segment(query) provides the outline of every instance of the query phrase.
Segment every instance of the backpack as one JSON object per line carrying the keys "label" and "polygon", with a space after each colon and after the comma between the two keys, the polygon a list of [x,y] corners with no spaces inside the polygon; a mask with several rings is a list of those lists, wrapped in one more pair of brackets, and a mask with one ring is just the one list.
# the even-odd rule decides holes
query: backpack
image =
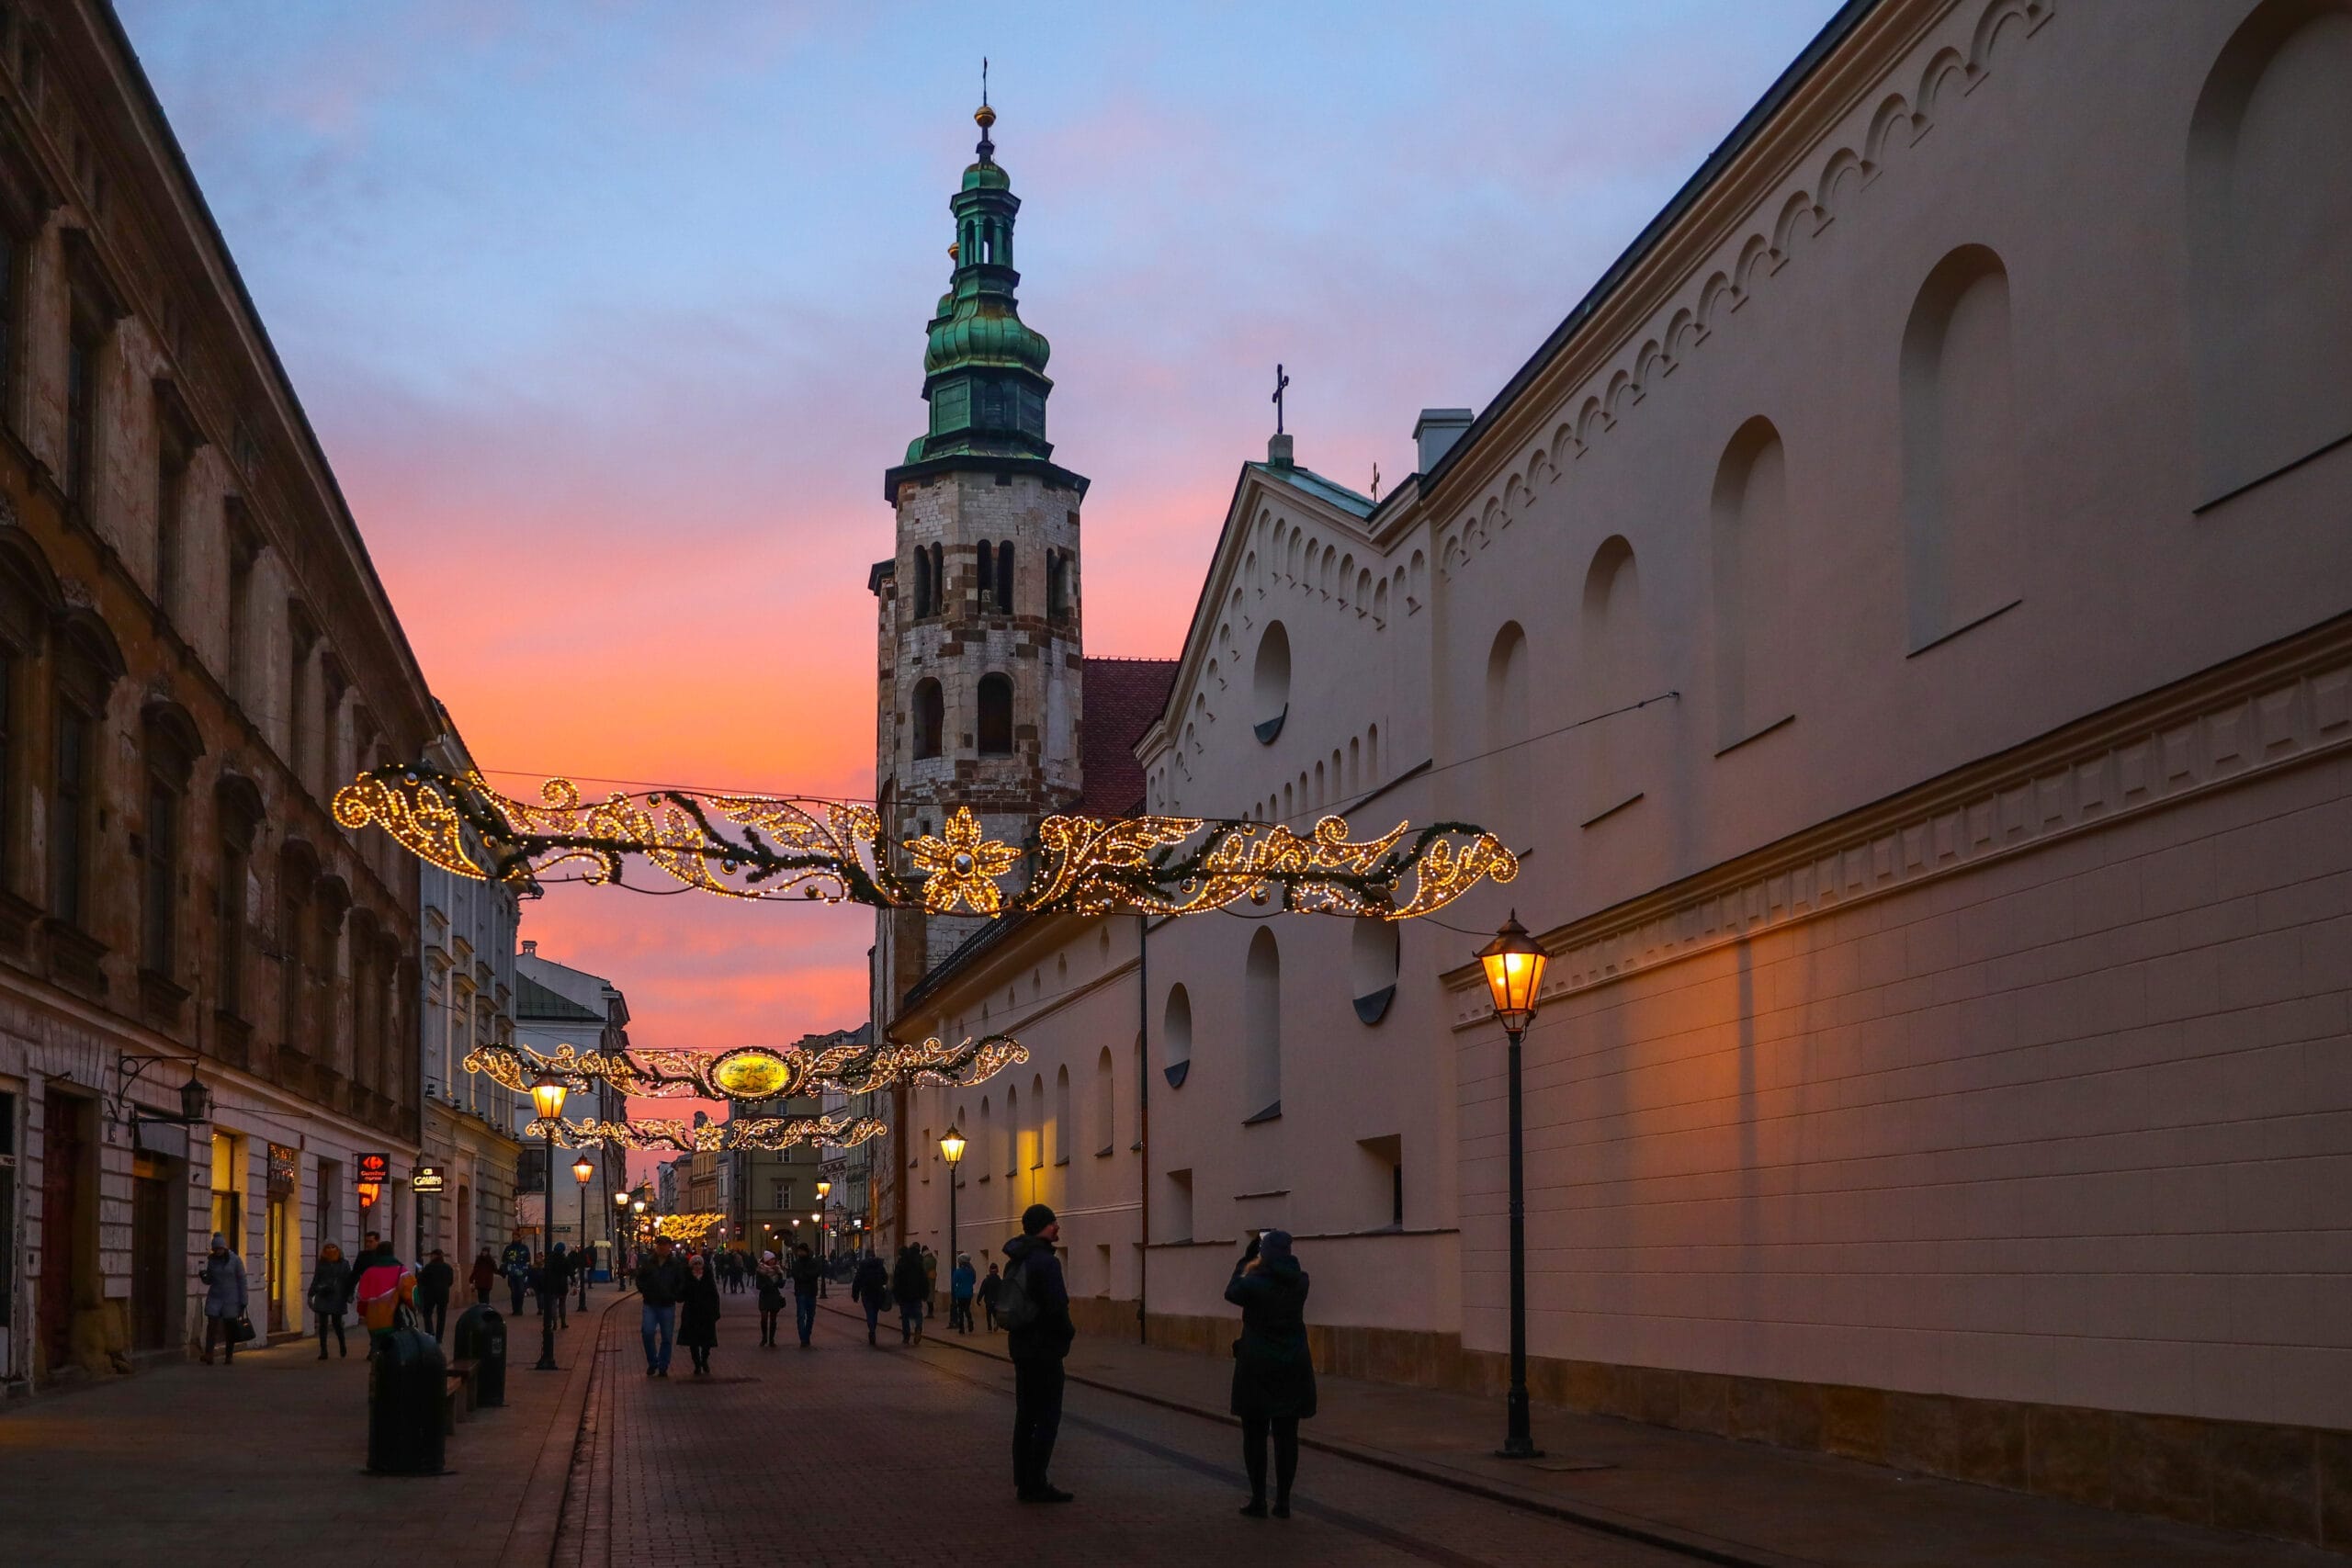
{"label": "backpack", "polygon": [[995,1297],[994,1313],[999,1325],[1009,1331],[1020,1331],[1035,1325],[1042,1314],[1042,1306],[1031,1292],[1026,1280],[1027,1258],[1025,1255],[1020,1262],[1007,1269],[1001,1277]]}

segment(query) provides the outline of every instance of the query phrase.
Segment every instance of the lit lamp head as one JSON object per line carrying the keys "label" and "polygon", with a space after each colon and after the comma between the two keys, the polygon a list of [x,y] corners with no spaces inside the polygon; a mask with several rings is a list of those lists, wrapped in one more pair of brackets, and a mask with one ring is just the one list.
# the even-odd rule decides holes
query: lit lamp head
{"label": "lit lamp head", "polygon": [[635,1213],[641,1216],[644,1213],[647,1206],[642,1199],[632,1200],[632,1207]]}
{"label": "lit lamp head", "polygon": [[816,1191],[821,1202],[829,1194],[832,1185],[830,1181],[820,1180],[816,1184]]}
{"label": "lit lamp head", "polygon": [[[967,1147],[967,1142],[957,1128],[951,1126],[950,1130],[940,1141],[941,1153],[946,1163],[952,1168],[958,1164]],[[823,1190],[820,1187],[820,1197]]]}
{"label": "lit lamp head", "polygon": [[593,1178],[595,1168],[594,1163],[584,1156],[573,1163],[571,1168],[577,1181],[583,1186]]}
{"label": "lit lamp head", "polygon": [[1519,1034],[1528,1028],[1537,1010],[1537,998],[1548,955],[1516,919],[1515,909],[1492,942],[1476,953],[1484,970],[1498,1019],[1509,1033]]}
{"label": "lit lamp head", "polygon": [[626,1190],[616,1192],[613,1199],[616,1209],[627,1209],[630,1202],[630,1197]]}
{"label": "lit lamp head", "polygon": [[569,1086],[564,1078],[550,1069],[541,1073],[532,1084],[529,1090],[537,1113],[541,1120],[551,1122],[559,1120],[569,1091]]}

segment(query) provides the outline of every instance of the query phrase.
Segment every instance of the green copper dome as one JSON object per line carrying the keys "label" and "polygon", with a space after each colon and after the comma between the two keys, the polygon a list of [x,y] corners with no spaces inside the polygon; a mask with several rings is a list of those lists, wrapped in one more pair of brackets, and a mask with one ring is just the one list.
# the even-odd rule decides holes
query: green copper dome
{"label": "green copper dome", "polygon": [[1013,232],[1020,202],[988,136],[996,114],[985,103],[975,117],[982,131],[976,161],[966,170],[949,205],[956,225],[950,285],[927,326],[923,395],[930,407],[929,431],[909,446],[909,463],[963,456],[1045,459],[1050,455],[1044,416],[1052,384],[1044,373],[1052,351],[1046,337],[1021,321],[1015,291],[1020,276],[1013,265]]}

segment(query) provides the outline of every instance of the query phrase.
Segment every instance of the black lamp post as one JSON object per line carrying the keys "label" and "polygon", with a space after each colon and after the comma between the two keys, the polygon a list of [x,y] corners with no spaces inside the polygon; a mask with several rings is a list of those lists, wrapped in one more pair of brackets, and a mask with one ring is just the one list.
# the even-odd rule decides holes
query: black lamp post
{"label": "black lamp post", "polygon": [[[544,1225],[542,1265],[552,1256],[553,1215],[553,1177],[556,1125],[569,1091],[564,1079],[550,1070],[542,1072],[529,1089],[545,1136]],[[546,1294],[542,1292],[542,1344],[540,1356],[533,1371],[560,1371],[554,1357],[554,1315]]]}
{"label": "black lamp post", "polygon": [[953,1270],[956,1267],[958,1225],[957,1219],[957,1168],[967,1144],[957,1127],[952,1124],[950,1130],[940,1139],[940,1149],[949,1170],[950,1218],[950,1245],[948,1261],[952,1290]]}
{"label": "black lamp post", "polygon": [[1532,1441],[1526,1373],[1527,1359],[1521,1065],[1521,1040],[1536,1011],[1541,981],[1548,955],[1516,919],[1515,909],[1493,942],[1477,953],[1489,986],[1497,1018],[1507,1032],[1508,1103],[1510,1321],[1510,1386],[1507,1397],[1507,1437],[1498,1457],[1520,1459],[1541,1457]]}
{"label": "black lamp post", "polygon": [[574,1262],[580,1276],[578,1309],[584,1314],[588,1306],[588,1283],[589,1261],[593,1255],[588,1239],[588,1184],[594,1174],[595,1165],[584,1154],[572,1165],[572,1171],[579,1185],[582,1236],[579,1248],[581,1255]]}

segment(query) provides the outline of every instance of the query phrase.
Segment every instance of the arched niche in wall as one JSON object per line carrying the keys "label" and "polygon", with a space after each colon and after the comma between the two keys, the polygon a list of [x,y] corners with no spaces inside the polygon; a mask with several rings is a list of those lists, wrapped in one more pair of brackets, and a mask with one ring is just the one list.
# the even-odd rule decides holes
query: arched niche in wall
{"label": "arched niche in wall", "polygon": [[2188,151],[2190,282],[2188,299],[2195,350],[2199,506],[2209,505],[2352,437],[2352,11],[2335,0],[2269,0],[2254,9],[2216,59],[2192,114]]}
{"label": "arched niche in wall", "polygon": [[1988,248],[1973,244],[1957,247],[1938,264],[1920,288],[1904,334],[1900,360],[1904,477],[1903,503],[1909,649],[1917,653],[2017,604],[2022,497],[2018,479],[2009,285],[2001,259]]}
{"label": "arched niche in wall", "polygon": [[1286,717],[1291,685],[1291,649],[1286,631],[1280,620],[1270,623],[1261,635],[1254,663],[1252,679],[1253,730],[1260,742],[1271,744],[1280,734]]}
{"label": "arched niche in wall", "polygon": [[1710,527],[1717,747],[1725,750],[1788,717],[1789,666],[1792,660],[1787,610],[1789,528],[1785,456],[1779,434],[1770,420],[1757,415],[1736,430],[1720,461],[1712,496]]}
{"label": "arched niche in wall", "polygon": [[1262,925],[1253,933],[1248,952],[1243,979],[1242,1098],[1244,1125],[1278,1119],[1282,1113],[1282,1010],[1280,953],[1274,931]]}
{"label": "arched niche in wall", "polygon": [[1361,1022],[1369,1025],[1379,1022],[1392,1005],[1400,967],[1400,933],[1397,922],[1374,918],[1356,919],[1351,937],[1350,977],[1353,1009]]}
{"label": "arched niche in wall", "polygon": [[1170,987],[1165,1002],[1161,1040],[1163,1074],[1170,1088],[1182,1088],[1189,1075],[1193,1041],[1193,1011],[1185,986],[1179,984]]}

